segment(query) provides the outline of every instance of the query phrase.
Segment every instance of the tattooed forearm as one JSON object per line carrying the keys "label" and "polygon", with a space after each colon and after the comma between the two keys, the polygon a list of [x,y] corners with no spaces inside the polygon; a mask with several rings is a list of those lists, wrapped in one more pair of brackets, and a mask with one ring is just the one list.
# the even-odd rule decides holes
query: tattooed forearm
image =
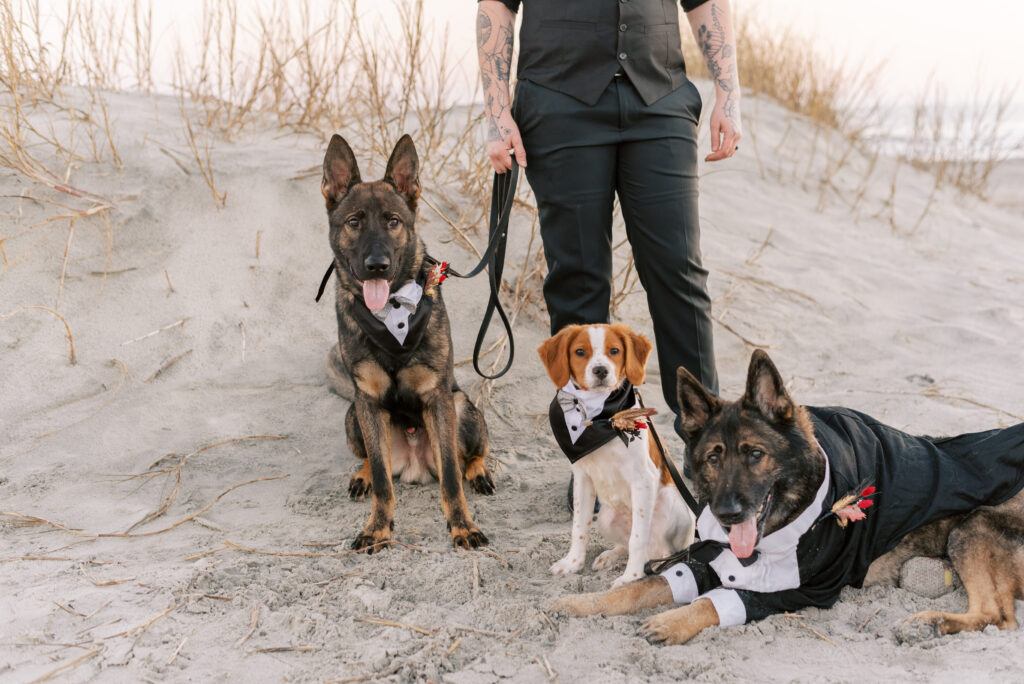
{"label": "tattooed forearm", "polygon": [[481,2],[478,7],[477,32],[477,41],[481,78],[488,121],[489,139],[493,141],[503,139],[511,133],[508,127],[501,124],[501,117],[508,113],[510,105],[509,83],[514,39],[514,14],[499,2]]}
{"label": "tattooed forearm", "polygon": [[723,105],[723,113],[731,119],[736,117],[740,92],[736,68],[736,57],[727,0],[712,0],[690,13],[689,17],[696,39],[707,64],[708,70],[719,92]]}

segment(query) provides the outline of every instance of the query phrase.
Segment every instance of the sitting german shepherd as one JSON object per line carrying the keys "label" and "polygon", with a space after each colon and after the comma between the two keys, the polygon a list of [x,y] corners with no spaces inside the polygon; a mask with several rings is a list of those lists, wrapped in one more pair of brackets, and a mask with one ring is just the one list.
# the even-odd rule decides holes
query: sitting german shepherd
{"label": "sitting german shepherd", "polygon": [[343,138],[334,134],[325,155],[322,187],[329,218],[329,235],[336,273],[336,306],[340,361],[345,373],[354,380],[355,394],[345,420],[349,449],[364,462],[349,484],[350,497],[357,499],[372,491],[372,511],[363,532],[355,538],[351,548],[371,553],[390,547],[394,508],[393,475],[407,482],[426,482],[439,474],[443,509],[454,544],[465,549],[486,545],[488,540],[472,521],[463,492],[463,475],[478,493],[492,494],[495,486],[484,462],[490,450],[484,417],[455,383],[449,319],[438,286],[439,271],[433,270],[415,226],[417,199],[419,195],[418,158],[411,138],[407,134],[396,143],[382,180],[362,183],[353,151]]}
{"label": "sitting german shepherd", "polygon": [[1024,595],[1024,425],[942,439],[913,437],[850,409],[805,407],[794,404],[767,353],[757,349],[751,358],[745,393],[739,401],[726,402],[714,397],[685,369],[678,370],[678,396],[699,498],[706,504],[696,524],[701,541],[659,565],[656,575],[608,592],[562,598],[555,606],[573,615],[626,614],[674,602],[689,604],[651,617],[642,628],[650,639],[674,644],[686,642],[706,627],[735,625],[808,606],[829,607],[835,603],[843,586],[895,581],[902,563],[912,556],[949,556],[967,591],[970,606],[964,615],[927,611],[905,618],[901,631],[912,638],[979,630],[988,625],[1015,630],[1014,599]]}

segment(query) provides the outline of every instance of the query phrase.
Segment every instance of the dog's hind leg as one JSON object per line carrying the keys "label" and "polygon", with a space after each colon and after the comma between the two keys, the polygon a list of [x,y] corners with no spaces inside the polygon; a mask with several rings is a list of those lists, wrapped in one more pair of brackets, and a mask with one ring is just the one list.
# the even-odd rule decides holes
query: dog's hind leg
{"label": "dog's hind leg", "polygon": [[486,424],[481,413],[469,400],[466,394],[460,390],[456,390],[453,395],[458,426],[457,448],[459,461],[462,467],[465,478],[476,492],[487,495],[494,494],[495,485],[486,465],[486,460],[489,456],[489,441]]}
{"label": "dog's hind leg", "polygon": [[895,548],[872,562],[863,583],[865,587],[878,584],[895,586],[899,578],[902,565],[912,557],[941,557],[946,555],[946,546],[950,531],[962,518],[962,516],[951,516],[918,528],[903,538]]}
{"label": "dog's hind leg", "polygon": [[651,576],[636,582],[630,583],[605,592],[584,594],[564,597],[554,603],[554,608],[573,616],[582,616],[602,614],[607,615],[622,615],[634,613],[673,602],[673,595],[667,580],[660,576]]}
{"label": "dog's hind leg", "polygon": [[992,624],[1004,630],[1016,630],[1017,626],[1014,610],[1014,599],[1024,597],[1024,519],[1012,512],[995,507],[979,509],[969,516],[949,534],[948,554],[968,593],[968,611],[962,614],[927,611],[912,615],[906,622],[932,627],[937,634],[951,634],[963,631],[979,631]]}
{"label": "dog's hind leg", "polygon": [[348,445],[351,452],[355,457],[362,460],[362,464],[358,471],[351,478],[349,484],[349,496],[353,499],[362,499],[372,491],[371,474],[370,464],[366,452],[362,434],[357,420],[355,407],[353,403],[348,409],[345,420]]}

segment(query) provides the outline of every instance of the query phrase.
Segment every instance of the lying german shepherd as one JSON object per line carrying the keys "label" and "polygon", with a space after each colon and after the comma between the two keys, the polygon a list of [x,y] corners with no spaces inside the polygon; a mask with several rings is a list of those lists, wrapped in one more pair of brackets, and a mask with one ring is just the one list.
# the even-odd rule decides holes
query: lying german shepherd
{"label": "lying german shepherd", "polygon": [[849,409],[802,407],[793,402],[767,353],[757,349],[751,358],[745,393],[739,401],[725,402],[711,396],[685,368],[678,371],[678,396],[699,498],[707,504],[696,523],[701,541],[660,565],[657,575],[611,591],[563,598],[555,606],[573,615],[626,614],[674,602],[689,604],[651,617],[642,628],[651,640],[682,644],[708,626],[733,625],[808,606],[831,607],[843,586],[894,581],[903,562],[914,555],[949,556],[967,591],[970,606],[964,615],[927,611],[906,618],[900,630],[914,638],[982,629],[988,625],[1015,630],[1014,599],[1024,595],[1024,425],[942,439],[916,438]]}
{"label": "lying german shepherd", "polygon": [[425,259],[425,249],[414,224],[419,193],[418,158],[410,136],[400,138],[388,162],[383,180],[362,183],[354,155],[344,138],[334,134],[325,155],[322,187],[329,218],[329,237],[335,260],[339,355],[344,371],[354,379],[355,395],[345,419],[349,450],[364,462],[349,484],[350,497],[357,499],[372,491],[372,511],[363,532],[355,538],[351,548],[372,553],[390,546],[394,508],[393,475],[407,482],[425,482],[439,475],[443,508],[455,547],[472,548],[486,545],[488,540],[472,521],[463,492],[463,475],[478,493],[492,494],[495,486],[484,462],[490,450],[484,418],[455,383],[449,321],[432,264]]}

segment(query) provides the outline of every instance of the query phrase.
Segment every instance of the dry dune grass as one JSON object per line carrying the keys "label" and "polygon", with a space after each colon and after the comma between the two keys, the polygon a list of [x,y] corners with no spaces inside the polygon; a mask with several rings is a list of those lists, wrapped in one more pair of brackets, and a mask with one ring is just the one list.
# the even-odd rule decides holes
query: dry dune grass
{"label": "dry dune grass", "polygon": [[[184,121],[180,138],[219,208],[230,200],[217,182],[215,143],[258,129],[309,132],[324,136],[339,130],[355,143],[357,154],[380,161],[403,132],[413,133],[430,184],[424,198],[427,208],[451,228],[451,238],[473,252],[486,222],[490,176],[481,133],[481,109],[457,104],[453,86],[462,77],[448,47],[447,31],[428,22],[423,0],[394,4],[400,20],[392,25],[366,22],[354,0],[255,5],[234,0],[206,0],[197,47],[183,48],[180,37],[171,37],[172,54],[159,53],[154,44],[151,0],[127,3],[87,0],[56,8],[36,0],[0,0],[0,78],[6,93],[0,97],[0,166],[18,178],[25,190],[4,202],[29,200],[53,207],[51,219],[11,235],[0,230],[0,260],[9,266],[4,243],[29,231],[68,228],[65,256],[72,250],[76,222],[100,222],[112,250],[111,200],[75,185],[75,170],[86,164],[110,165],[116,173],[125,167],[107,103],[112,90],[151,94],[162,84],[176,93]],[[824,59],[806,36],[769,31],[753,12],[739,14],[736,29],[742,84],[756,95],[770,96],[815,125],[812,159],[821,151],[825,163],[775,171],[791,180],[820,188],[820,210],[836,194],[855,214],[878,167],[879,152],[868,147],[868,135],[885,121],[888,111],[876,88],[882,64],[856,68]],[[916,108],[912,135],[893,174],[887,211],[894,230],[911,233],[924,221],[932,204],[930,198],[913,226],[897,225],[894,209],[901,162],[932,171],[936,180],[932,196],[947,185],[982,196],[991,173],[1014,145],[1004,134],[1010,93],[976,94],[973,106],[953,108],[939,88],[928,88]],[[533,217],[526,259],[509,270],[515,278],[503,284],[512,315],[543,316],[540,288],[545,270],[533,199],[524,187],[517,207]],[[612,311],[640,289],[627,242],[617,242]],[[856,188],[839,189],[834,178],[859,156],[862,180]],[[769,169],[757,144],[756,106],[748,111],[748,128],[763,177]],[[704,64],[689,36],[683,36],[690,71],[699,77]],[[171,83],[157,84],[154,71],[170,63]],[[497,365],[507,342],[498,339],[487,350]],[[298,177],[319,175],[316,166],[297,172]],[[59,311],[62,277],[54,309]]]}

